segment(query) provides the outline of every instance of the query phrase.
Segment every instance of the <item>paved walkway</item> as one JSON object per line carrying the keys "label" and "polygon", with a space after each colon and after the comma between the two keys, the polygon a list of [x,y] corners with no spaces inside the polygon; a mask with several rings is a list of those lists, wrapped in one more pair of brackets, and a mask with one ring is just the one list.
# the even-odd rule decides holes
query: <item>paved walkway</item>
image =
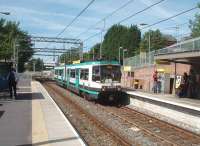
{"label": "paved walkway", "polygon": [[81,139],[69,122],[64,116],[60,110],[44,88],[39,82],[32,82],[31,86],[32,92],[27,92],[19,93],[18,98],[14,101],[0,101],[0,146],[23,146],[27,145],[48,146],[78,146],[85,145]]}

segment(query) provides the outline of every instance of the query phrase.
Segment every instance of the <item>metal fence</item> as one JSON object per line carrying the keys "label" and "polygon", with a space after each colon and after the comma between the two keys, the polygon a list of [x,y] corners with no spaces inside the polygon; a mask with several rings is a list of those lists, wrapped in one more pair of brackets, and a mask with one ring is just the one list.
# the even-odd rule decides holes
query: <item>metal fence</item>
{"label": "metal fence", "polygon": [[176,53],[189,52],[195,52],[200,51],[200,37],[196,38],[184,41],[170,46],[165,48],[150,52],[151,53],[143,53],[139,55],[134,56],[129,58],[124,59],[124,66],[131,66],[133,68],[139,68],[141,67],[153,65],[155,63],[154,56],[170,54]]}
{"label": "metal fence", "polygon": [[200,51],[200,37],[192,39],[185,41],[181,42],[171,46],[161,49],[157,50],[155,53],[155,55],[172,54],[175,53],[190,52],[196,51]]}
{"label": "metal fence", "polygon": [[139,55],[134,56],[129,58],[124,59],[124,66],[130,66],[134,68],[137,68],[146,66],[153,65],[154,63],[154,57],[155,51],[153,51],[149,53],[143,53]]}

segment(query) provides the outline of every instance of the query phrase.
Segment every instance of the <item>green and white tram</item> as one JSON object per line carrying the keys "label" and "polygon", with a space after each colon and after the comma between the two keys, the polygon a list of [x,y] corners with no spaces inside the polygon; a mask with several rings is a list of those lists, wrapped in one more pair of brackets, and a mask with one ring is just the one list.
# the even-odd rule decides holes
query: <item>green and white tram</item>
{"label": "green and white tram", "polygon": [[121,68],[120,64],[116,61],[89,61],[87,62],[86,62],[75,64],[59,66],[55,67],[55,79],[57,82],[59,84],[66,87],[71,90],[77,93],[82,95],[88,99],[107,101],[111,102],[116,100],[119,98],[121,91],[122,93],[120,81],[121,79]]}

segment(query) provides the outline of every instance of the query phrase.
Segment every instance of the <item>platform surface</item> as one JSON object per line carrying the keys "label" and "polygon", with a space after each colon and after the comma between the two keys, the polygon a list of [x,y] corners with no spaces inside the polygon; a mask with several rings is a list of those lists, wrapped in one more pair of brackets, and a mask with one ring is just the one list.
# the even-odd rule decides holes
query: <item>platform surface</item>
{"label": "platform surface", "polygon": [[199,111],[200,113],[200,99],[183,98],[180,98],[170,94],[160,94],[148,93],[137,91],[127,91],[127,94],[143,98],[147,99],[161,102],[166,103],[173,105],[182,107],[187,108],[193,110]]}
{"label": "platform surface", "polygon": [[31,92],[24,92],[18,93],[18,98],[13,101],[0,101],[0,145],[5,146],[27,146],[31,145],[46,146],[80,146],[85,145],[80,137],[63,114],[44,88],[39,82],[35,81],[31,83]]}

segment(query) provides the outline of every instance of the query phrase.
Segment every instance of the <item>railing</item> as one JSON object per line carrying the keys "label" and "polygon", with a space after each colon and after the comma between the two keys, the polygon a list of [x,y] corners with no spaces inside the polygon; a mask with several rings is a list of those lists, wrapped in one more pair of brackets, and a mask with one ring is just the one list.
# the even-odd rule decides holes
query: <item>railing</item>
{"label": "railing", "polygon": [[200,51],[200,37],[197,38],[193,39],[192,39],[178,43],[174,45],[161,49],[160,49],[155,52],[155,56],[169,54],[178,53],[187,52]]}
{"label": "railing", "polygon": [[139,55],[134,56],[129,58],[124,59],[124,66],[130,66],[134,68],[137,68],[146,66],[153,65],[154,63],[154,57],[155,51],[154,51],[150,52],[150,54],[148,53],[143,53]]}
{"label": "railing", "polygon": [[186,52],[191,52],[200,51],[200,37],[196,38],[184,41],[170,46],[165,48],[150,52],[150,56],[149,53],[142,53],[141,55],[137,55],[129,58],[124,59],[124,66],[131,66],[133,68],[139,68],[141,67],[153,65],[155,63],[154,56],[169,54],[179,53]]}

